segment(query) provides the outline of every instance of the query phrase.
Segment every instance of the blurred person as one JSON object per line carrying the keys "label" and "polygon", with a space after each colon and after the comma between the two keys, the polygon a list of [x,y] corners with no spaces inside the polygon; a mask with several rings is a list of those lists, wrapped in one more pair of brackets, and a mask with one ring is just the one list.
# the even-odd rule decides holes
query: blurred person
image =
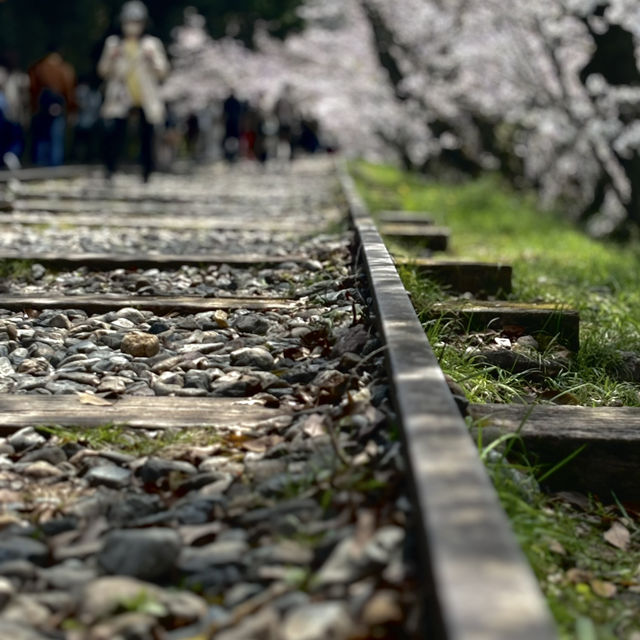
{"label": "blurred person", "polygon": [[105,164],[107,179],[112,177],[126,141],[127,120],[131,114],[139,118],[140,154],[144,181],[147,182],[154,169],[154,149],[155,127],[163,124],[166,117],[166,110],[160,94],[160,82],[168,75],[169,65],[163,45],[159,39],[144,33],[148,17],[147,7],[138,0],[131,0],[123,5],[120,17],[123,37],[115,35],[107,38],[98,66],[98,74],[106,80],[105,96],[102,109],[105,131]]}
{"label": "blurred person", "polygon": [[201,132],[200,121],[198,114],[194,112],[190,112],[185,123],[184,137],[188,156],[191,161],[197,161],[200,151],[200,136]]}
{"label": "blurred person", "polygon": [[290,84],[286,84],[281,95],[276,102],[274,109],[275,115],[278,121],[278,125],[280,146],[284,148],[289,160],[293,160],[298,123],[298,117],[294,103],[293,88]]}
{"label": "blurred person", "polygon": [[21,166],[21,157],[24,150],[24,127],[28,121],[28,98],[29,80],[26,74],[14,70],[10,63],[0,65],[0,168],[17,169]]}
{"label": "blurred person", "polygon": [[232,88],[230,93],[223,104],[224,133],[222,146],[225,159],[229,162],[234,162],[237,158],[240,150],[241,128],[241,123],[243,111],[243,106],[236,96],[235,92]]}
{"label": "blurred person", "polygon": [[76,75],[72,66],[63,59],[56,44],[48,46],[48,53],[41,59],[29,68],[31,107],[33,115],[32,124],[33,152],[35,164],[45,166],[59,166],[64,162],[66,124],[68,115],[74,112],[76,107],[75,96]]}
{"label": "blurred person", "polygon": [[299,145],[302,150],[310,154],[314,154],[318,152],[322,149],[319,133],[319,123],[314,117],[303,117],[300,122],[300,132]]}
{"label": "blurred person", "polygon": [[100,111],[102,103],[102,97],[100,91],[94,87],[88,78],[84,78],[78,84],[76,91],[77,115],[75,123],[73,145],[71,154],[73,159],[86,164],[99,158],[99,129]]}

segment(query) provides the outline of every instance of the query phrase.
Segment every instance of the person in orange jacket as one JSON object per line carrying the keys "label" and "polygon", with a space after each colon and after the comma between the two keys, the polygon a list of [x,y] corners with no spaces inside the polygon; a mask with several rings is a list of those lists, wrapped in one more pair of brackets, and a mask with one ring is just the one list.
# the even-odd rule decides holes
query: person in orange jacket
{"label": "person in orange jacket", "polygon": [[63,59],[56,45],[51,45],[46,55],[29,68],[31,109],[33,114],[32,124],[34,160],[36,164],[47,166],[57,166],[63,164],[65,151],[65,136],[67,116],[76,110],[75,94],[76,74],[72,66]]}

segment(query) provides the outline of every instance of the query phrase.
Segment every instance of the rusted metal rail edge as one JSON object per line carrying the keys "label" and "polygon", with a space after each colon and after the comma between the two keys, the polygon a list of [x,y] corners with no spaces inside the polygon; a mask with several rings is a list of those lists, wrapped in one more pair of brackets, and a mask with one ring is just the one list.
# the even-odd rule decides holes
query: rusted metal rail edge
{"label": "rusted metal rail edge", "polygon": [[450,640],[549,640],[557,638],[555,627],[534,575],[517,542],[467,429],[448,388],[441,370],[399,277],[393,262],[344,164],[338,164],[338,172],[371,286],[380,331],[387,347],[387,363],[415,501],[418,508],[423,569],[426,581],[427,615],[425,637]]}

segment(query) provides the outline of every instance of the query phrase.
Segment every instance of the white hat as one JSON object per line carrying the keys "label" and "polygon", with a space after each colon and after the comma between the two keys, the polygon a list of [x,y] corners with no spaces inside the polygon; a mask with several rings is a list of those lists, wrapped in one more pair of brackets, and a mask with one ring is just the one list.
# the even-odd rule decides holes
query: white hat
{"label": "white hat", "polygon": [[120,16],[121,22],[146,22],[148,15],[148,11],[144,3],[139,0],[130,0],[123,5]]}

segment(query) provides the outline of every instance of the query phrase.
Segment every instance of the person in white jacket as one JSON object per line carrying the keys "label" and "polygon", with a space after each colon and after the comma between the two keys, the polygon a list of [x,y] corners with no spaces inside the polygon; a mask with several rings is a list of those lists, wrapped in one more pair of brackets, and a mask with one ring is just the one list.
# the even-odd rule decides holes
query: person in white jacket
{"label": "person in white jacket", "polygon": [[165,50],[160,40],[143,32],[149,15],[146,6],[138,0],[131,0],[123,5],[120,17],[122,29],[122,37],[114,35],[107,38],[98,66],[98,73],[105,81],[105,95],[101,114],[104,119],[105,131],[104,155],[107,178],[111,177],[115,171],[126,140],[127,120],[132,112],[138,115],[140,123],[140,144],[143,179],[147,181],[154,168],[154,129],[165,122],[165,107],[160,94],[160,84],[169,72],[169,65]]}

